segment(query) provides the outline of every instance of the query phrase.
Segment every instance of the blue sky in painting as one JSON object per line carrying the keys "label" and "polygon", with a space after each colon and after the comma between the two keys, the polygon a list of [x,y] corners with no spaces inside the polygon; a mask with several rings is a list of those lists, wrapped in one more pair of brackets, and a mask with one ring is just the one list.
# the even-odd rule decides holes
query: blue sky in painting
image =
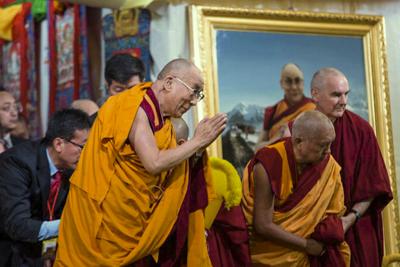
{"label": "blue sky in painting", "polygon": [[362,39],[358,37],[353,37],[295,34],[288,34],[261,32],[227,31],[218,30],[216,36],[218,75],[220,104],[220,111],[228,112],[237,104],[241,102],[245,104],[256,104],[264,107],[273,104],[282,98],[283,94],[279,84],[280,72],[283,65],[289,62],[294,62],[303,69],[305,81],[305,94],[309,96],[310,80],[314,72],[322,67],[330,66],[340,69],[348,77],[351,91],[349,102],[350,108],[368,120],[367,101],[364,71],[363,46]]}

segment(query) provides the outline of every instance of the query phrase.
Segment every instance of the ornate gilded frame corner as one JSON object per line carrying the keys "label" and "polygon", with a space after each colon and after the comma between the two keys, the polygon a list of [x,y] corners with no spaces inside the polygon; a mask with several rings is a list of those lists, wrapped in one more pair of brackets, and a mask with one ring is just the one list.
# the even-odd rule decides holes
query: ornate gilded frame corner
{"label": "ornate gilded frame corner", "polygon": [[[382,16],[336,14],[332,13],[317,13],[290,11],[279,11],[200,6],[189,6],[190,48],[192,61],[203,71],[205,84],[205,100],[199,104],[195,111],[195,121],[198,121],[207,115],[213,115],[219,111],[218,74],[215,39],[217,30],[259,31],[283,33],[318,34],[336,36],[353,36],[362,38],[364,50],[365,72],[368,100],[369,120],[376,133],[389,174],[394,195],[394,199],[384,212],[385,254],[389,256],[399,252],[400,248],[399,239],[400,230],[398,201],[395,171],[389,95],[385,37],[384,20]],[[209,148],[211,155],[218,156],[222,155],[221,139]]]}

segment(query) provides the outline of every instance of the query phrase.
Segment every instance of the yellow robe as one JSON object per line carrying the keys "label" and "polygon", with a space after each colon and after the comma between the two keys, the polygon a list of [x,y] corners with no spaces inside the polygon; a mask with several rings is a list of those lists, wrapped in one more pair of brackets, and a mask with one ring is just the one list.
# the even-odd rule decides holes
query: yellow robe
{"label": "yellow robe", "polygon": [[[331,155],[329,160],[320,178],[314,186],[296,206],[287,212],[274,211],[273,216],[274,223],[283,229],[298,236],[305,238],[309,238],[314,231],[316,225],[329,215],[334,215],[341,216],[345,213],[344,196],[340,173],[340,167]],[[309,266],[308,255],[303,252],[297,251],[278,245],[259,236],[253,230],[254,185],[253,174],[249,177],[247,167],[245,168],[243,180],[243,193],[242,206],[251,234],[250,249],[253,266]],[[275,206],[281,206],[293,192],[293,181],[287,156],[287,152],[283,141],[267,147],[276,149],[282,159],[283,164],[282,169],[280,199],[275,198]],[[350,251],[346,242],[342,242],[340,246],[340,250],[344,259],[346,266],[350,266]]]}
{"label": "yellow robe", "polygon": [[[188,187],[188,160],[182,163],[169,172],[164,172],[156,176],[149,174],[144,168],[138,156],[127,141],[130,130],[138,109],[143,99],[148,98],[146,91],[152,83],[144,83],[110,98],[101,109],[93,126],[77,167],[70,181],[71,185],[67,201],[62,215],[59,233],[58,249],[55,266],[122,266],[130,264],[151,254],[157,260],[158,251],[168,236],[176,220]],[[166,119],[162,128],[153,134],[159,149],[169,149],[176,146],[175,134],[170,120]],[[208,255],[203,253],[201,258],[195,260],[209,262]],[[205,240],[199,246],[205,246]],[[189,232],[189,239],[194,237]],[[156,124],[161,122],[156,120]]]}
{"label": "yellow robe", "polygon": [[[277,134],[277,133],[282,126],[293,120],[302,113],[309,110],[314,110],[316,107],[314,103],[313,102],[309,102],[301,106],[289,115],[285,116],[275,123],[268,132],[268,138],[270,139]],[[287,102],[282,100],[277,104],[276,109],[274,116],[275,118],[284,112],[289,109]]]}

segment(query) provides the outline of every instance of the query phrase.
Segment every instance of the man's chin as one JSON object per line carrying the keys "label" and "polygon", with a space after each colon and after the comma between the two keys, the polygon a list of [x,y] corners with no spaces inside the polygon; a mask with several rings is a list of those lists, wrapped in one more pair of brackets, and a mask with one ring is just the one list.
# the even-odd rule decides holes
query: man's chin
{"label": "man's chin", "polygon": [[69,164],[68,169],[73,170],[75,170],[78,164],[79,163],[72,163],[74,164]]}
{"label": "man's chin", "polygon": [[345,111],[345,109],[336,111],[335,112],[334,114],[336,118],[339,118],[343,116]]}
{"label": "man's chin", "polygon": [[11,130],[9,131],[13,130],[17,127],[17,123],[10,123],[6,126],[2,126],[7,130]]}

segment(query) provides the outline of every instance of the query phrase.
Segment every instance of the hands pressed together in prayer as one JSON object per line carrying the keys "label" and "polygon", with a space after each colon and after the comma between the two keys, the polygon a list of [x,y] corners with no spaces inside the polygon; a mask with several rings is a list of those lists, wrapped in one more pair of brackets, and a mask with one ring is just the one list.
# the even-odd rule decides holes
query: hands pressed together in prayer
{"label": "hands pressed together in prayer", "polygon": [[200,143],[201,149],[199,150],[202,150],[212,143],[222,132],[225,129],[227,121],[227,115],[224,113],[219,113],[214,116],[210,118],[207,117],[200,121],[196,128],[193,138],[193,140],[195,140]]}

